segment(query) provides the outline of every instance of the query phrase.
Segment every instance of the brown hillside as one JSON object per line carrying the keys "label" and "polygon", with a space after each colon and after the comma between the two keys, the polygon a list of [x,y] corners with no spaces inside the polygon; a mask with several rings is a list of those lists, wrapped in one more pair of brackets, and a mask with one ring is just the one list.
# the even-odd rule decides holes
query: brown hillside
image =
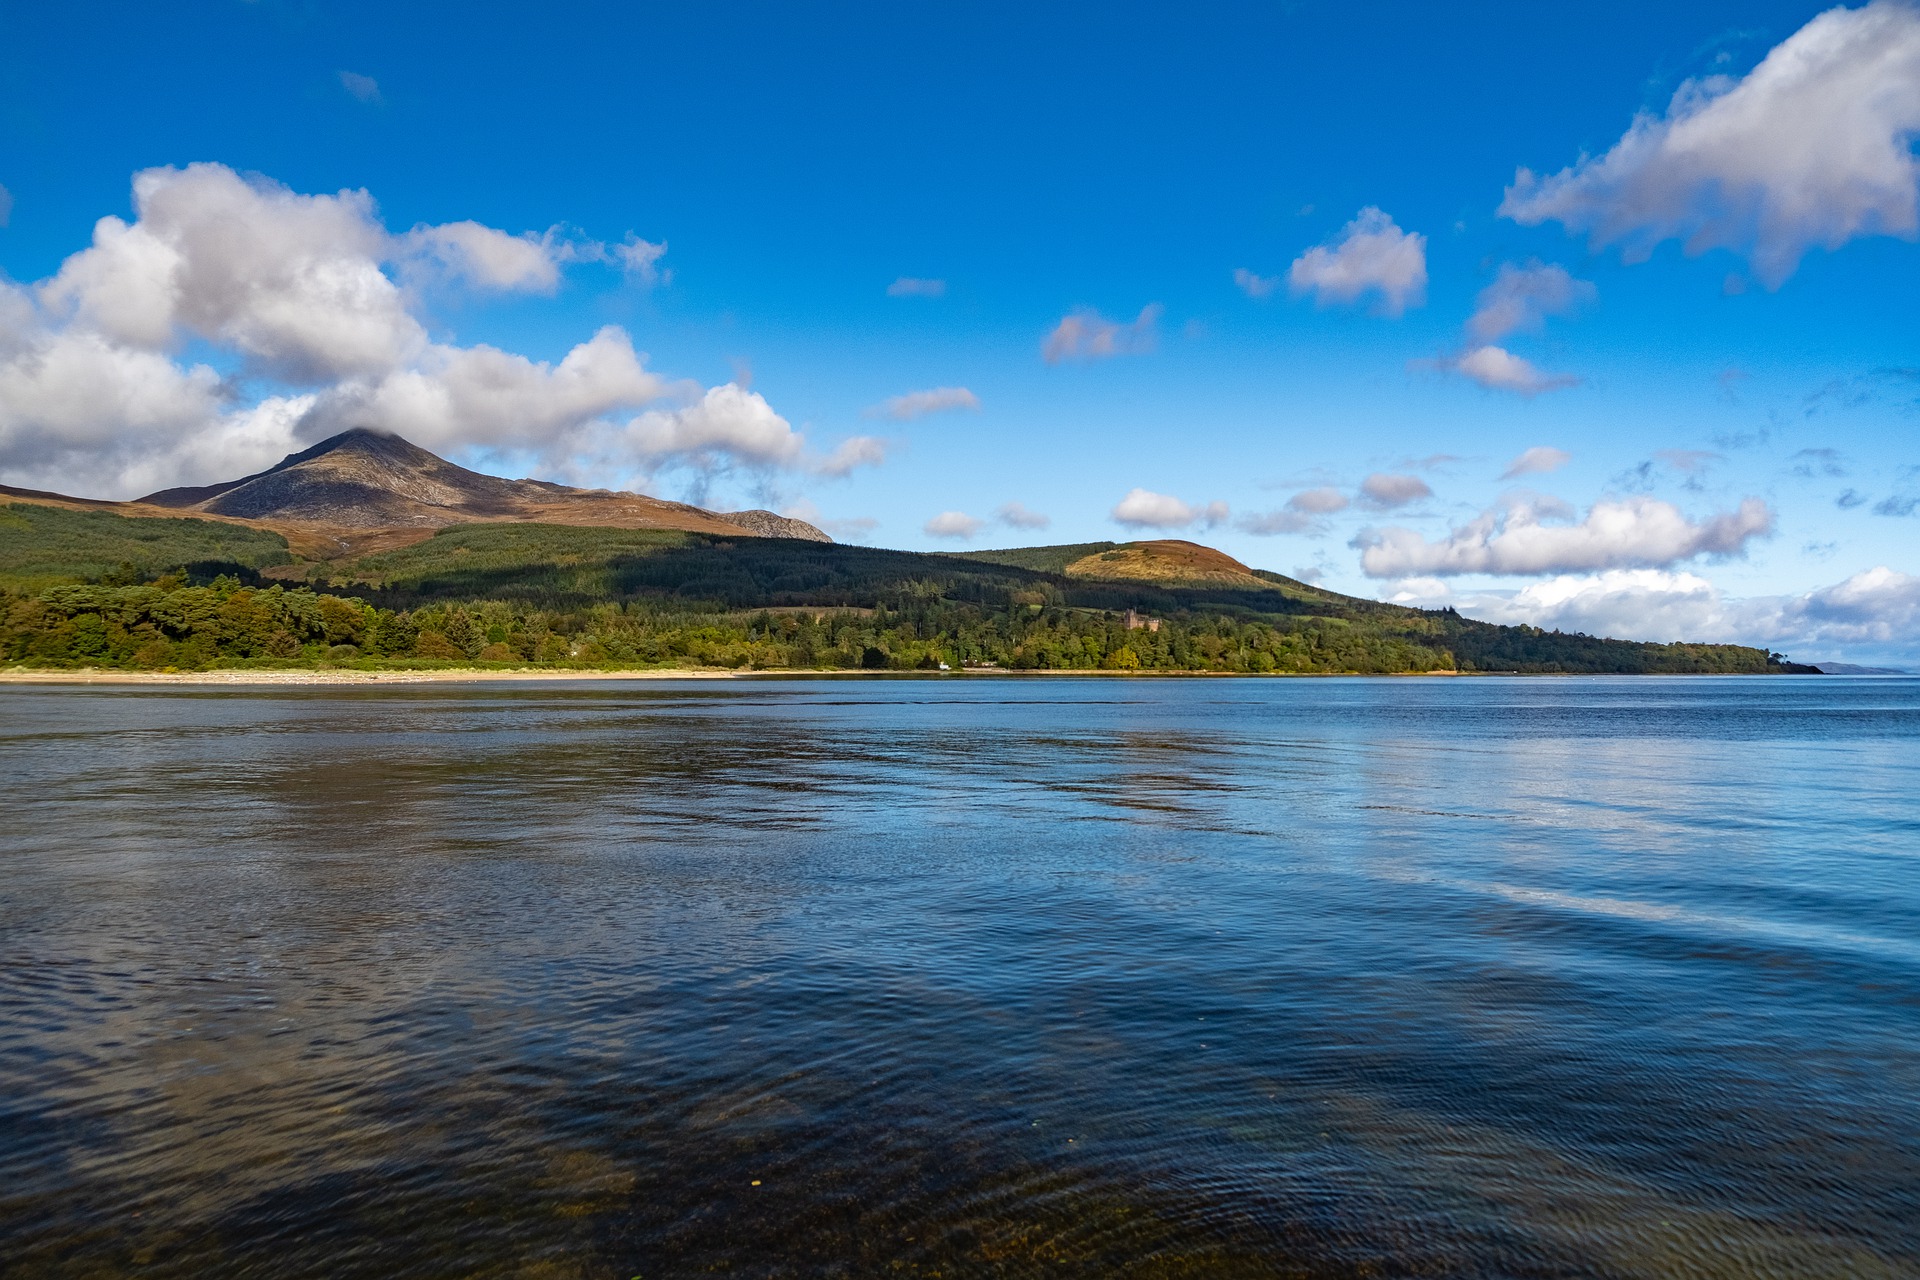
{"label": "brown hillside", "polygon": [[1171,586],[1196,585],[1266,591],[1279,590],[1274,584],[1255,575],[1251,569],[1218,550],[1184,540],[1155,540],[1124,544],[1111,550],[1094,553],[1066,565],[1065,572],[1068,577],[1152,582]]}
{"label": "brown hillside", "polygon": [[832,540],[810,524],[762,510],[725,514],[632,493],[580,489],[534,480],[508,480],[461,468],[397,436],[356,428],[289,456],[267,471],[220,484],[160,491],[133,502],[107,502],[0,486],[0,492],[21,500],[110,512],[128,517],[193,516],[263,528],[285,535],[298,555],[323,559],[396,548],[429,538],[435,529],[462,523],[523,522],[687,531],[720,535]]}

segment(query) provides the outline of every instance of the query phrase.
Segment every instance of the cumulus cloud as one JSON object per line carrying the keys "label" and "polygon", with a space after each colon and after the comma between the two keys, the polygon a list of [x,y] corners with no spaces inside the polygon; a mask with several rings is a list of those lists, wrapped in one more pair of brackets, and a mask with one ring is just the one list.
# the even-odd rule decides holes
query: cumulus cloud
{"label": "cumulus cloud", "polygon": [[1373,473],[1366,477],[1359,488],[1365,505],[1376,510],[1394,509],[1434,495],[1433,491],[1423,479],[1409,474]]}
{"label": "cumulus cloud", "polygon": [[1461,374],[1486,389],[1512,392],[1528,398],[1547,391],[1577,385],[1578,379],[1568,375],[1547,373],[1528,361],[1499,346],[1482,345],[1441,363],[1441,368]]}
{"label": "cumulus cloud", "polygon": [[379,85],[373,77],[341,69],[338,73],[339,83],[346,92],[360,102],[372,105],[379,105],[384,101]]}
{"label": "cumulus cloud", "polygon": [[1503,480],[1510,480],[1533,474],[1544,474],[1558,470],[1571,460],[1571,455],[1566,451],[1548,446],[1535,446],[1525,450],[1513,460],[1499,478]]}
{"label": "cumulus cloud", "polygon": [[[308,195],[213,164],[145,170],[133,179],[135,219],[101,218],[90,243],[34,287],[0,285],[0,474],[39,487],[132,493],[256,471],[306,443],[355,425],[391,430],[440,451],[473,448],[526,457],[579,483],[630,482],[671,467],[781,469],[832,476],[882,459],[884,443],[857,436],[821,455],[761,398],[732,385],[707,391],[651,372],[622,329],[609,325],[553,363],[484,345],[461,347],[431,340],[417,315],[419,284],[431,281],[490,291],[552,291],[567,262],[624,260],[629,270],[650,270],[665,247],[634,239],[613,248],[554,231],[514,235],[467,220],[389,234],[366,191]],[[204,357],[190,364],[179,357],[189,346]]]}
{"label": "cumulus cloud", "polygon": [[730,383],[708,389],[695,403],[671,410],[650,410],[627,423],[626,434],[638,453],[654,461],[682,461],[701,469],[710,469],[732,462],[770,468],[788,466],[798,461],[805,446],[804,437],[759,394]]}
{"label": "cumulus cloud", "polygon": [[[400,434],[430,449],[469,445],[567,448],[576,429],[625,407],[644,404],[686,391],[647,370],[623,329],[608,325],[553,365],[484,345],[467,348],[436,346],[424,354],[418,365],[373,381],[344,383],[319,394],[308,416],[309,433],[317,438],[356,426],[369,426]],[[656,425],[671,419],[697,432],[731,406],[730,386],[717,388],[694,406],[671,413],[649,413],[642,421]],[[647,450],[650,456],[669,456],[678,450]],[[637,443],[646,434],[628,429]]]}
{"label": "cumulus cloud", "polygon": [[1774,49],[1744,78],[1714,76],[1682,84],[1663,115],[1642,112],[1612,149],[1543,178],[1522,167],[1498,211],[1527,226],[1557,220],[1571,232],[1588,234],[1595,247],[1620,244],[1628,261],[1644,260],[1663,240],[1680,239],[1690,255],[1721,247],[1746,255],[1761,283],[1778,288],[1812,246],[1833,249],[1859,236],[1920,233],[1920,167],[1912,147],[1920,126],[1920,11],[1907,4],[1880,0],[1859,9],[1834,8],[1819,15]]}
{"label": "cumulus cloud", "polygon": [[1233,273],[1234,283],[1251,298],[1264,299],[1272,295],[1286,280],[1281,277],[1262,277],[1245,268],[1237,268]]}
{"label": "cumulus cloud", "polygon": [[1018,501],[1010,501],[998,507],[995,517],[999,522],[1010,527],[1024,530],[1034,530],[1048,527],[1051,522],[1050,517],[1042,513],[1030,510]]}
{"label": "cumulus cloud", "polygon": [[1407,528],[1368,529],[1355,539],[1364,573],[1375,578],[1438,577],[1466,574],[1542,575],[1599,571],[1620,568],[1665,568],[1700,556],[1725,557],[1741,553],[1752,539],[1772,533],[1775,515],[1760,497],[1746,498],[1737,509],[1694,522],[1672,504],[1642,496],[1595,503],[1578,524],[1548,524],[1559,512],[1534,498],[1518,497],[1489,510],[1436,543]]}
{"label": "cumulus cloud", "polygon": [[1134,487],[1112,510],[1111,516],[1116,522],[1130,527],[1169,529],[1190,527],[1197,524],[1209,528],[1224,522],[1230,514],[1226,503],[1218,501],[1191,505],[1175,497]]}
{"label": "cumulus cloud", "polygon": [[1157,303],[1150,303],[1129,323],[1123,324],[1108,320],[1092,309],[1078,310],[1063,318],[1049,334],[1042,344],[1043,359],[1051,365],[1072,359],[1089,360],[1150,353],[1158,344],[1157,322],[1163,308]]}
{"label": "cumulus cloud", "polygon": [[1294,295],[1312,293],[1321,305],[1333,303],[1349,304],[1369,294],[1376,295],[1379,313],[1398,317],[1409,307],[1423,304],[1427,279],[1424,235],[1402,231],[1384,211],[1369,205],[1344,227],[1337,242],[1312,248],[1291,263],[1287,279]]}
{"label": "cumulus cloud", "polygon": [[1591,575],[1562,575],[1529,585],[1517,592],[1455,595],[1439,580],[1398,583],[1394,599],[1431,608],[1446,603],[1473,617],[1496,622],[1654,642],[1693,641],[1749,644],[1789,652],[1798,659],[1909,663],[1920,660],[1920,578],[1880,566],[1803,594],[1731,599],[1705,577],[1692,572],[1651,569],[1613,570]]}
{"label": "cumulus cloud", "polygon": [[1562,266],[1534,261],[1522,266],[1503,262],[1494,281],[1478,294],[1476,309],[1466,325],[1469,335],[1480,344],[1490,343],[1515,332],[1539,333],[1547,317],[1571,314],[1598,296],[1593,283],[1572,277]]}
{"label": "cumulus cloud", "polygon": [[984,526],[984,521],[960,511],[945,511],[931,518],[923,526],[923,532],[932,537],[959,540],[972,540]]}
{"label": "cumulus cloud", "polygon": [[188,334],[240,353],[261,372],[293,382],[312,383],[349,375],[385,372],[416,357],[426,346],[425,332],[407,309],[399,287],[380,270],[391,249],[366,191],[306,197],[262,180],[248,181],[220,164],[144,170],[134,177],[135,223],[109,216],[97,222],[92,246],[70,257],[41,292],[43,302],[118,343],[150,350],[167,350]]}
{"label": "cumulus cloud", "polygon": [[844,476],[860,466],[879,465],[885,458],[885,442],[866,436],[849,437],[824,456],[809,452],[805,435],[798,431],[759,394],[732,383],[708,389],[697,401],[679,408],[650,410],[628,422],[624,439],[638,457],[655,466],[678,464],[708,473],[739,466],[754,470],[800,470],[828,476]]}
{"label": "cumulus cloud", "polygon": [[932,413],[956,410],[979,410],[980,402],[975,393],[965,387],[938,387],[929,389],[914,391],[893,397],[867,411],[869,416],[885,416],[898,421],[912,420]]}
{"label": "cumulus cloud", "polygon": [[889,285],[886,291],[889,297],[942,297],[946,291],[947,283],[944,279],[907,277],[903,276],[898,278]]}
{"label": "cumulus cloud", "polygon": [[420,225],[400,239],[403,251],[483,289],[551,293],[560,281],[560,263],[573,256],[571,249],[552,232],[541,238],[530,233],[515,236],[470,220],[434,226]]}

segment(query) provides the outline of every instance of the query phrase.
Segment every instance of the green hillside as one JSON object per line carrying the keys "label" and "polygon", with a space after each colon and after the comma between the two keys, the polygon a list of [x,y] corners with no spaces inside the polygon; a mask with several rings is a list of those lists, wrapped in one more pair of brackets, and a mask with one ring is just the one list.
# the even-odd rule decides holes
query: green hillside
{"label": "green hillside", "polygon": [[[0,658],[24,664],[147,667],[354,665],[715,666],[736,669],[927,669],[987,666],[1018,670],[1210,671],[1260,673],[1471,671],[1660,673],[1787,671],[1763,650],[1731,645],[1649,645],[1472,622],[1450,611],[1428,612],[1339,596],[1275,574],[1242,575],[1248,585],[1189,586],[1065,577],[1066,565],[1117,546],[1098,543],[956,555],[663,531],[515,524],[453,526],[405,549],[306,566],[307,586],[264,585],[253,570],[289,561],[282,539],[235,526],[185,519],[137,519],[16,504],[0,513]],[[1126,628],[1126,610],[1154,620],[1155,627]]]}
{"label": "green hillside", "polygon": [[80,511],[28,502],[8,502],[0,494],[0,584],[16,589],[79,581],[96,581],[116,575],[135,580],[195,564],[237,565],[255,569],[291,562],[287,543],[280,535],[239,525],[189,518],[132,519],[106,512]]}

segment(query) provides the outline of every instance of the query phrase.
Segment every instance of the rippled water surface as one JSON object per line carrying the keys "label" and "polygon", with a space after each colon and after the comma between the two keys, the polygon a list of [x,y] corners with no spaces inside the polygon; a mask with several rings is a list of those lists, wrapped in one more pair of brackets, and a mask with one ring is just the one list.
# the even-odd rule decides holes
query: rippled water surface
{"label": "rippled water surface", "polygon": [[1920,1276],[1920,679],[1701,679],[1146,681],[961,679],[294,689],[0,688],[0,1270],[15,1276],[1095,1276]]}

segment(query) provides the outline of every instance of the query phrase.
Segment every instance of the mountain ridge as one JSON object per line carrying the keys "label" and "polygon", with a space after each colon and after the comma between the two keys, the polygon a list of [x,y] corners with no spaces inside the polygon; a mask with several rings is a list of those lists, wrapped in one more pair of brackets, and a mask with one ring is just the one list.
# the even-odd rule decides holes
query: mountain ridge
{"label": "mountain ridge", "polygon": [[501,478],[461,467],[397,435],[355,427],[296,452],[263,471],[226,482],[161,490],[136,500],[136,504],[231,518],[294,523],[350,530],[432,529],[459,523],[531,521],[636,528],[675,528],[687,531],[832,541],[826,534],[806,522],[762,510],[724,513],[627,492],[581,489],[540,480]]}
{"label": "mountain ridge", "polygon": [[830,536],[805,521],[760,509],[720,512],[630,492],[576,488],[542,480],[501,478],[463,468],[395,434],[355,427],[293,453],[261,472],[207,485],[171,487],[128,501],[89,498],[0,484],[0,498],[118,513],[129,517],[191,516],[276,530],[304,553],[322,558],[405,545],[453,524],[538,522],[619,528],[672,529],[721,535],[831,542]]}

